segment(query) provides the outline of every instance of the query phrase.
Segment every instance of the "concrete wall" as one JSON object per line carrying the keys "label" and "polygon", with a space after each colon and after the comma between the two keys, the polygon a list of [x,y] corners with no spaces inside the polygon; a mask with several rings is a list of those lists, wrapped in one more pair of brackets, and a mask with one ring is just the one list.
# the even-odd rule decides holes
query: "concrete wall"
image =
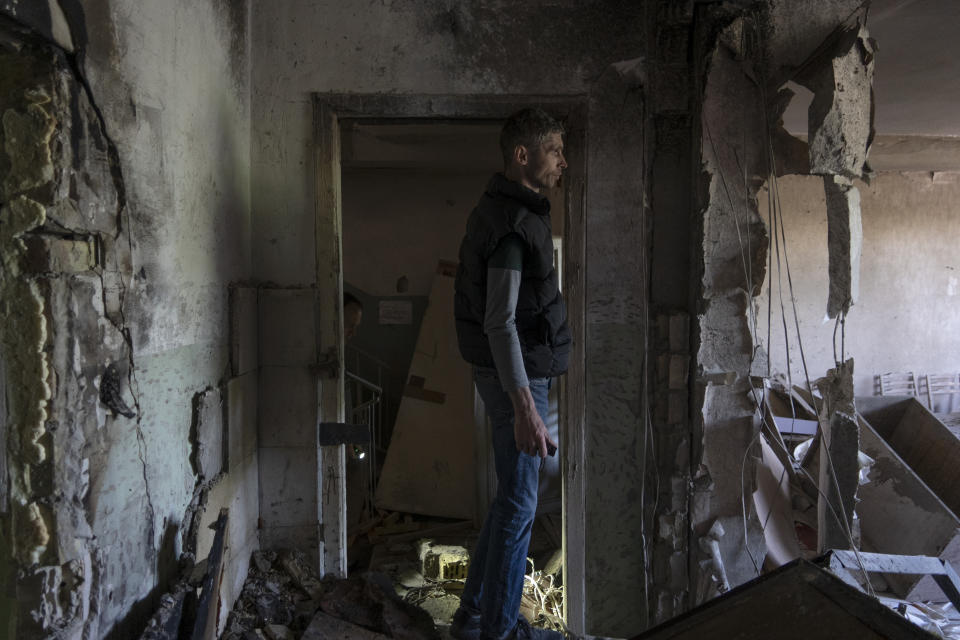
{"label": "concrete wall", "polygon": [[[343,171],[343,259],[344,279],[368,294],[379,296],[396,295],[397,278],[406,275],[409,281],[409,295],[428,296],[439,259],[456,261],[467,218],[490,177],[490,172],[465,175],[382,169],[352,169]],[[375,310],[371,309],[366,321],[376,321]]]}
{"label": "concrete wall", "polygon": [[[2,15],[54,40],[74,56],[59,59],[56,77],[67,97],[44,106],[56,123],[52,149],[54,195],[35,189],[23,193],[47,207],[46,228],[60,224],[77,233],[96,235],[102,249],[93,265],[65,267],[58,261],[33,279],[50,314],[45,330],[52,345],[50,397],[41,400],[57,423],[48,423],[37,441],[56,465],[46,490],[63,497],[32,521],[39,536],[33,554],[37,561],[19,580],[21,638],[33,633],[71,637],[136,637],[174,578],[182,550],[205,556],[211,543],[205,527],[226,506],[231,514],[222,614],[226,614],[244,576],[249,552],[256,547],[256,365],[250,327],[256,316],[256,294],[237,297],[233,317],[249,339],[232,347],[228,285],[251,277],[249,162],[250,135],[248,10],[245,3],[225,1],[146,3],[123,0],[93,0],[81,3],[0,3]],[[120,416],[99,398],[112,383],[133,417]],[[32,564],[22,554],[17,558],[22,568]],[[119,372],[113,377],[105,368],[112,362]]]}
{"label": "concrete wall", "polygon": [[[874,376],[888,371],[925,373],[960,372],[960,339],[956,309],[960,287],[954,239],[960,234],[960,178],[959,174],[878,173],[869,183],[857,182],[861,194],[863,249],[860,267],[860,294],[845,322],[845,357],[855,359],[854,382],[857,395],[874,395]],[[784,176],[778,184],[801,337],[811,379],[819,378],[834,366],[834,322],[824,320],[828,282],[826,208],[821,178],[813,176]],[[771,346],[767,347],[773,371],[786,374],[787,362],[777,283],[774,278]],[[787,309],[787,325],[790,330],[790,368],[795,384],[805,384],[784,267],[783,294]],[[759,333],[762,342],[766,342],[767,282],[757,302],[763,320]],[[761,215],[766,218],[766,188],[760,192]],[[837,333],[837,351],[842,347]]]}
{"label": "concrete wall", "polygon": [[438,0],[357,5],[317,0],[284,0],[253,7],[253,145],[252,150],[254,269],[259,275],[285,286],[315,283],[314,220],[314,182],[310,170],[312,134],[311,93],[316,92],[482,95],[516,95],[519,107],[538,95],[590,96],[589,149],[569,149],[570,154],[589,157],[587,201],[587,283],[590,329],[585,346],[591,372],[587,388],[588,470],[587,610],[589,631],[630,636],[641,626],[643,612],[634,605],[642,599],[644,561],[636,541],[640,511],[635,504],[641,477],[636,453],[642,413],[641,394],[646,280],[642,275],[644,260],[642,117],[639,76],[630,74],[639,64],[612,66],[644,54],[644,2],[540,3],[517,4],[488,0],[477,3],[450,3]]}

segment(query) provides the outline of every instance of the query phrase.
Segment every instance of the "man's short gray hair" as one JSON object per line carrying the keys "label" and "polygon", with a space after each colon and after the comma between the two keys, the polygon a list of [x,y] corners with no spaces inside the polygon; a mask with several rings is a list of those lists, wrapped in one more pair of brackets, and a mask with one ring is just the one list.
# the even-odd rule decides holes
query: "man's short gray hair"
{"label": "man's short gray hair", "polygon": [[512,114],[505,122],[500,135],[500,147],[503,155],[505,168],[510,165],[515,150],[518,145],[522,145],[530,151],[537,149],[548,135],[552,133],[558,133],[562,135],[565,131],[563,125],[541,108],[535,107],[522,109]]}

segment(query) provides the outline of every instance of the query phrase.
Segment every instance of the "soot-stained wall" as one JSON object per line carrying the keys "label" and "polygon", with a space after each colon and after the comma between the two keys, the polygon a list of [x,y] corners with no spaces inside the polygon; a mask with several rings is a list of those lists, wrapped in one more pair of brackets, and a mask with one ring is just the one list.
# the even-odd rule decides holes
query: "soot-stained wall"
{"label": "soot-stained wall", "polygon": [[564,96],[588,102],[589,148],[568,148],[568,155],[587,159],[586,224],[586,303],[589,327],[585,344],[575,345],[588,357],[587,400],[587,624],[589,631],[625,636],[641,629],[644,563],[635,533],[640,530],[638,450],[642,415],[642,377],[646,305],[642,78],[646,2],[539,2],[522,4],[492,0],[475,3],[453,3],[442,0],[358,4],[315,0],[286,0],[253,6],[253,128],[252,156],[254,263],[257,273],[284,286],[311,285],[317,280],[314,240],[314,178],[310,171],[313,138],[311,97],[314,92],[516,96],[517,107],[536,102],[536,96]]}
{"label": "soot-stained wall", "polygon": [[105,1],[0,4],[2,27],[2,151],[0,161],[4,311],[17,321],[4,322],[6,462],[11,480],[3,510],[3,563],[17,568],[16,603],[6,602],[7,611],[19,609],[11,637],[135,637],[175,577],[181,552],[205,556],[211,542],[205,527],[223,506],[230,509],[228,572],[224,578],[225,615],[256,542],[257,478],[255,441],[256,359],[231,357],[230,300],[235,300],[234,324],[245,327],[255,312],[256,295],[229,294],[229,284],[251,278],[249,198],[249,63],[246,4],[227,1],[156,3]]}

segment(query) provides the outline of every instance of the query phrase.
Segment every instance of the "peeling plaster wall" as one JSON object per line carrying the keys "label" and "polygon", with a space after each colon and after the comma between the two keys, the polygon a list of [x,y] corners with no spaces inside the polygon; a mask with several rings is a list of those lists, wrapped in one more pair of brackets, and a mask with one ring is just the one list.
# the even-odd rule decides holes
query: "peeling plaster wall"
{"label": "peeling plaster wall", "polygon": [[[874,376],[890,371],[925,373],[957,372],[960,368],[960,338],[955,310],[960,289],[955,242],[960,232],[960,175],[953,173],[940,174],[887,172],[875,175],[868,184],[858,180],[863,222],[863,250],[860,267],[860,295],[846,320],[845,341],[846,356],[855,358],[854,382],[857,395],[874,395]],[[816,379],[835,366],[833,349],[834,321],[825,322],[827,281],[826,208],[821,179],[813,176],[784,176],[778,182],[804,350],[811,376]],[[774,301],[771,362],[774,372],[787,373],[786,356],[779,303]],[[792,313],[788,306],[791,369],[795,384],[803,378]],[[766,314],[766,284],[757,305]],[[761,196],[761,209],[766,210],[766,201]]]}
{"label": "peeling plaster wall", "polygon": [[[11,486],[12,525],[18,539],[32,526],[34,546],[16,550],[17,564],[26,570],[18,582],[21,635],[135,637],[174,578],[181,551],[206,555],[210,542],[204,528],[222,506],[231,507],[229,574],[224,577],[224,600],[236,596],[251,549],[256,547],[256,446],[242,447],[242,427],[255,422],[256,370],[238,371],[231,362],[228,284],[251,278],[249,179],[249,96],[248,13],[245,3],[224,1],[160,3],[96,0],[82,3],[64,0],[62,6],[0,2],[0,19],[11,19],[77,53],[66,58],[58,48],[40,44],[4,60],[3,78],[21,82],[16,93],[1,92],[5,99],[26,100],[4,105],[6,155],[0,161],[0,178],[5,178],[4,216],[24,221],[21,228],[6,226],[4,251],[27,262],[26,275],[6,278],[5,309],[22,319],[19,331],[44,347],[28,357],[22,340],[4,343],[8,429],[20,423],[19,388],[29,388],[45,414],[34,421],[40,449],[32,453],[29,439],[7,451],[11,478],[29,472],[34,487]],[[202,476],[193,460],[194,395],[214,388],[222,401],[229,463],[220,479]],[[35,135],[37,149],[50,148],[49,168],[16,184],[9,181],[39,163],[31,161],[22,172],[15,166],[24,141],[10,135],[24,117],[52,120],[50,143]],[[43,64],[46,75],[8,73],[8,69]],[[119,373],[111,378],[105,366],[112,361]]]}
{"label": "peeling plaster wall", "polygon": [[[637,540],[639,528],[640,447],[646,303],[643,143],[642,60],[647,2],[542,2],[521,4],[494,0],[463,4],[437,0],[356,4],[314,0],[283,0],[253,7],[253,146],[252,150],[254,263],[257,274],[284,286],[311,285],[315,282],[314,219],[314,179],[310,172],[312,135],[311,92],[483,95],[488,94],[589,96],[589,149],[569,149],[569,153],[587,158],[587,304],[590,326],[585,348],[588,360],[587,409],[588,631],[628,637],[642,627],[643,560]],[[309,522],[298,528],[277,528],[276,544],[310,540]]]}

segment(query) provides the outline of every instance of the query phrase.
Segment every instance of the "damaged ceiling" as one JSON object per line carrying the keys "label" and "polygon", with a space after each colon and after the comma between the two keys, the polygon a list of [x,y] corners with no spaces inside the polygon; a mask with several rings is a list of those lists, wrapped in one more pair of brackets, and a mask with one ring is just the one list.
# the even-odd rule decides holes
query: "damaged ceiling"
{"label": "damaged ceiling", "polygon": [[[874,91],[876,137],[871,149],[870,166],[874,171],[954,171],[960,169],[960,88],[960,74],[956,74],[955,63],[960,57],[960,40],[955,33],[960,21],[960,4],[952,0],[871,0],[867,24],[871,35],[878,43]],[[799,92],[784,114],[785,129],[804,140],[807,132],[807,110],[813,94]]]}

